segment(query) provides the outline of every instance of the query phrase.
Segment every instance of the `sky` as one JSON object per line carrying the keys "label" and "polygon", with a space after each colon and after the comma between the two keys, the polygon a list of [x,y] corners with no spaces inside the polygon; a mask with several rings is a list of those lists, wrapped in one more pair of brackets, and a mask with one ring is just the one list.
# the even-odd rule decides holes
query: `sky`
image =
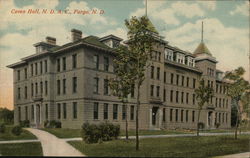
{"label": "sky", "polygon": [[[106,35],[113,34],[126,40],[126,29],[123,21],[132,17],[145,15],[145,0],[21,0],[0,0],[0,107],[13,108],[13,71],[5,66],[17,62],[23,57],[36,53],[33,44],[41,41],[45,41],[46,36],[51,36],[57,38],[57,44],[60,45],[70,42],[70,30],[73,28],[83,31],[83,37],[90,35],[95,35],[101,37]],[[204,41],[212,54],[219,62],[216,68],[225,71],[230,71],[242,65],[247,71],[244,78],[248,79],[249,74],[248,69],[249,59],[248,61],[249,45],[249,2],[244,0],[238,1],[189,1],[148,0],[147,15],[155,26],[158,31],[170,45],[178,47],[183,50],[193,52],[201,40],[201,22],[204,21]],[[34,10],[39,9],[40,14],[28,14],[30,9]],[[98,14],[86,14],[86,12],[91,13],[95,9]],[[60,10],[67,11],[67,14],[63,13],[59,15]],[[47,8],[47,12],[42,15],[41,11]],[[49,14],[49,10],[54,10],[55,14]]]}

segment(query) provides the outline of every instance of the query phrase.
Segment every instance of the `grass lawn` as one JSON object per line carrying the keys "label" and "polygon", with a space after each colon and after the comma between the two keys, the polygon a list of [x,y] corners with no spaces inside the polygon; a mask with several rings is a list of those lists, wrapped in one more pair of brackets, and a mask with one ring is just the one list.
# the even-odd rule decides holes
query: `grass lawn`
{"label": "grass lawn", "polygon": [[13,140],[20,140],[33,139],[37,139],[36,136],[35,136],[31,133],[28,131],[23,129],[23,131],[20,136],[17,136],[13,135],[11,131],[13,126],[6,126],[6,130],[5,133],[2,134],[1,132],[0,137],[0,141]]}
{"label": "grass lawn", "polygon": [[72,138],[81,137],[81,133],[80,135],[81,129],[68,129],[64,128],[66,129],[62,128],[43,128],[40,130],[43,130],[55,135],[56,136],[59,138]]}
{"label": "grass lawn", "polygon": [[[194,130],[190,131],[192,130],[140,130],[139,133],[139,135],[161,135],[176,134],[191,134],[196,132]],[[135,130],[131,130],[128,132],[129,136],[135,136],[136,134]],[[125,132],[123,129],[120,134],[120,136],[125,136]]]}
{"label": "grass lawn", "polygon": [[37,143],[39,142],[35,143],[25,143],[9,144],[0,144],[0,155],[3,156],[42,156],[42,150],[41,143]]}
{"label": "grass lawn", "polygon": [[99,144],[87,144],[81,141],[73,141],[69,142],[70,144],[83,153],[88,156],[95,156],[124,157],[168,157],[207,157],[224,155],[250,151],[249,150],[249,137],[242,135],[236,140],[231,136],[218,136],[196,137],[190,137],[160,138],[156,138],[140,139],[140,151],[136,152],[135,149],[135,140],[129,140],[128,142],[124,140],[117,140],[106,142]]}

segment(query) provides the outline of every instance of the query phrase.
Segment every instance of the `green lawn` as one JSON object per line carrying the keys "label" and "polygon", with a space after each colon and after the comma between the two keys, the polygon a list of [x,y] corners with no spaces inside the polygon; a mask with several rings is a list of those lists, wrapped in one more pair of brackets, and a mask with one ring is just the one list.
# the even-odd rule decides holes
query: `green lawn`
{"label": "green lawn", "polygon": [[9,144],[0,144],[0,155],[3,156],[42,156],[42,150],[41,143],[37,143],[39,142],[35,143],[25,143]]}
{"label": "green lawn", "polygon": [[[176,134],[191,134],[195,132],[194,130],[140,130],[139,133],[139,135],[161,135]],[[135,130],[131,130],[128,132],[129,136],[135,136],[136,134]],[[120,134],[120,136],[125,136],[125,132],[123,129]]]}
{"label": "green lawn", "polygon": [[128,157],[181,157],[207,157],[224,155],[250,151],[249,150],[249,137],[242,135],[237,141],[231,136],[219,136],[197,137],[190,137],[160,138],[156,138],[140,139],[140,151],[136,152],[135,149],[135,141],[133,140],[128,141],[122,140],[117,140],[106,142],[99,144],[87,144],[81,141],[74,141],[68,142],[73,146],[84,154],[88,156],[100,156],[119,157],[123,156]]}
{"label": "green lawn", "polygon": [[26,130],[23,129],[23,131],[20,136],[16,136],[12,134],[11,130],[13,126],[6,126],[6,129],[5,133],[1,133],[0,136],[0,141],[13,140],[20,140],[24,139],[22,140],[31,139],[37,139],[34,135]]}
{"label": "green lawn", "polygon": [[44,129],[40,129],[48,132],[51,132],[49,133],[53,134],[59,138],[72,138],[81,137],[80,131],[82,130],[80,129],[74,129],[58,128],[42,128]]}

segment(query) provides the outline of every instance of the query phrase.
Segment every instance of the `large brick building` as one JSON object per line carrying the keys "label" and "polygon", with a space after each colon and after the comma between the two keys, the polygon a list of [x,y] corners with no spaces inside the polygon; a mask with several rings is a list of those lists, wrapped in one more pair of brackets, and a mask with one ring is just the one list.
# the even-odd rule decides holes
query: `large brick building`
{"label": "large brick building", "polygon": [[[71,42],[61,46],[56,45],[56,39],[51,37],[47,37],[45,42],[35,43],[36,53],[30,56],[22,58],[20,62],[7,66],[14,70],[14,108],[15,124],[18,124],[20,120],[30,120],[32,125],[41,127],[46,120],[60,120],[63,128],[80,128],[84,122],[97,123],[107,120],[111,122],[120,124],[122,128],[125,128],[126,109],[118,99],[117,97],[111,95],[111,91],[108,85],[109,80],[115,76],[114,71],[113,62],[115,51],[113,49],[119,45],[122,39],[113,35],[100,38],[95,36],[90,36],[82,38],[82,31],[71,29],[72,38]],[[195,128],[197,124],[197,104],[194,91],[198,86],[200,78],[204,78],[207,84],[213,87],[215,91],[215,95],[207,105],[202,109],[200,122],[204,123],[206,128],[214,128],[216,122],[220,123],[220,128],[229,128],[231,121],[231,100],[226,94],[227,83],[222,80],[223,72],[216,69],[217,62],[206,46],[203,41],[199,45],[195,51],[191,53],[169,45],[157,32],[154,37],[159,40],[154,45],[153,57],[150,66],[146,71],[146,78],[142,86],[141,94],[141,103],[139,129],[146,129],[173,128]],[[129,99],[127,115],[129,123],[129,128],[135,128],[135,125],[136,91],[132,91]]]}

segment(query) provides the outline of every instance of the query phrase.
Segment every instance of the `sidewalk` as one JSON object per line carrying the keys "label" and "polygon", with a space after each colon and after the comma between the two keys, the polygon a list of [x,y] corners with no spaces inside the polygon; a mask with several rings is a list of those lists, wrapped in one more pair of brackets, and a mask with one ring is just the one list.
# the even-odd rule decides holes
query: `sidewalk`
{"label": "sidewalk", "polygon": [[29,128],[26,129],[29,131],[37,137],[40,141],[42,146],[43,152],[43,156],[85,156],[66,142],[65,140],[57,138],[57,137],[47,132],[41,130]]}
{"label": "sidewalk", "polygon": [[250,152],[247,152],[243,153],[229,155],[215,157],[213,158],[250,158]]}

